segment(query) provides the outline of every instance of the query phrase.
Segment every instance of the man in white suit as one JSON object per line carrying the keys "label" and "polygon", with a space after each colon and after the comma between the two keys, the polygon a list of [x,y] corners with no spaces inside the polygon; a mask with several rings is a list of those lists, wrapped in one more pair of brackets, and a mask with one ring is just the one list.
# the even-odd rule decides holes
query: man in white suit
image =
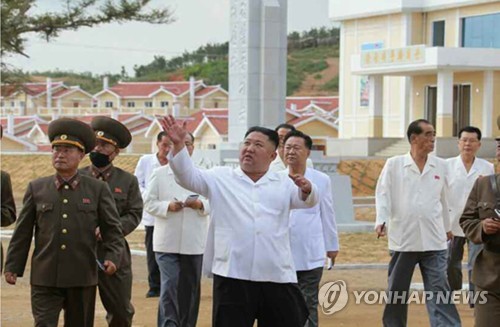
{"label": "man in white suit", "polygon": [[[160,271],[161,279],[161,285],[158,316],[158,327],[172,326],[187,327],[196,327],[200,300],[200,284],[203,255],[207,234],[209,205],[207,200],[202,199],[177,184],[173,173],[170,167],[167,165],[154,170],[150,178],[145,194],[145,210],[155,218],[153,236],[153,248]],[[194,148],[194,138],[191,134],[187,134],[184,143],[190,156]]]}
{"label": "man in white suit", "polygon": [[[446,160],[448,166],[446,180],[448,186],[449,208],[450,212],[451,230],[454,236],[449,243],[448,272],[448,280],[452,290],[460,290],[462,287],[462,261],[466,239],[463,231],[459,224],[459,220],[464,210],[465,205],[471,190],[477,178],[494,174],[494,168],[493,164],[483,159],[477,158],[476,155],[481,146],[481,131],[476,127],[468,126],[461,129],[458,135],[458,147],[460,154],[456,157],[450,158]],[[470,281],[472,268],[475,258],[481,249],[483,244],[475,244],[472,242],[468,242],[468,254],[469,290],[473,292],[474,286]]]}
{"label": "man in white suit", "polygon": [[312,208],[292,210],[290,214],[290,235],[291,245],[299,287],[305,299],[309,312],[308,327],[318,327],[318,298],[319,284],[322,276],[325,259],[325,254],[333,263],[338,253],[339,248],[330,177],[320,171],[307,167],[307,162],[312,146],[312,139],[307,135],[299,131],[290,131],[284,138],[284,159],[289,168],[283,172],[292,175],[298,174],[303,175],[317,186],[320,194],[319,203]]}
{"label": "man in white suit", "polygon": [[[144,198],[146,189],[152,172],[157,168],[168,164],[167,155],[170,150],[171,144],[170,140],[164,131],[161,131],[157,136],[157,140],[156,144],[158,149],[158,153],[148,154],[141,157],[137,164],[134,174],[137,178],[142,197]],[[145,210],[143,212],[142,222],[145,228],[145,243],[147,256],[148,278],[149,289],[146,295],[147,298],[154,297],[158,297],[160,294],[160,275],[159,268],[156,262],[155,256],[152,245],[153,241],[154,222],[155,218]]]}

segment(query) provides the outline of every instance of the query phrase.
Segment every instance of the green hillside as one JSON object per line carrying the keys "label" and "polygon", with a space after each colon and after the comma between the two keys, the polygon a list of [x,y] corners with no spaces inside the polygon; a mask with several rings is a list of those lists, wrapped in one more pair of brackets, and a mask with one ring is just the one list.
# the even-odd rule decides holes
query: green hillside
{"label": "green hillside", "polygon": [[[338,93],[338,29],[333,28],[329,30],[322,28],[308,31],[301,34],[294,32],[288,35],[287,95],[330,95]],[[179,56],[169,59],[162,56],[157,56],[148,64],[134,66],[134,76],[128,76],[124,68],[120,74],[111,75],[109,82],[111,86],[119,80],[128,81],[165,81],[188,80],[191,75],[198,79],[202,79],[208,84],[220,84],[223,88],[228,89],[228,42],[221,44],[207,44],[191,52],[186,52]],[[84,89],[93,94],[102,89],[102,76],[96,75],[89,72],[81,73],[59,71],[31,72],[31,79],[42,80],[46,77],[62,80],[71,85],[79,85]]]}

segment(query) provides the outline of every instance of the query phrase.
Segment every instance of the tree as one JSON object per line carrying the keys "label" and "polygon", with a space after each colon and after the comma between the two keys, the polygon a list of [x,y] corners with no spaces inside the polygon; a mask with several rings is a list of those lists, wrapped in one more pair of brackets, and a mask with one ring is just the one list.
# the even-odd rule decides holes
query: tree
{"label": "tree", "polygon": [[[55,38],[62,32],[68,30],[77,30],[82,27],[91,27],[114,22],[122,23],[128,21],[135,21],[156,24],[167,24],[174,21],[173,12],[168,8],[145,9],[152,0],[60,0],[62,7],[60,11],[56,11],[40,13],[33,13],[32,9],[36,6],[37,0],[1,0],[1,46],[0,55],[4,58],[13,54],[22,55],[28,57],[24,49],[27,35],[31,33],[42,37],[49,41]],[[12,71],[3,60],[1,66],[3,75]]]}

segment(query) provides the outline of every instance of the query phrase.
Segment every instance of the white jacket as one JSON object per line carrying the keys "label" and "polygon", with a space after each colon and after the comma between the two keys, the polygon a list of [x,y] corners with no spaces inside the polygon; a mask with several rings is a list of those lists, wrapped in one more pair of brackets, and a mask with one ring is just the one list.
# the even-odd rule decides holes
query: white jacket
{"label": "white jacket", "polygon": [[459,220],[463,212],[467,200],[474,183],[478,177],[494,174],[494,168],[493,164],[483,159],[475,158],[474,162],[468,173],[467,172],[460,156],[452,158],[446,160],[448,166],[447,177],[446,179],[448,187],[448,200],[450,213],[451,229],[453,235],[463,237],[465,236],[463,231],[459,224]]}
{"label": "white jacket", "polygon": [[193,192],[188,191],[177,184],[173,172],[168,165],[154,170],[151,176],[145,193],[144,204],[144,209],[155,218],[153,237],[153,248],[154,252],[159,252],[185,254],[193,255],[198,254],[203,254],[205,247],[209,220],[208,213],[210,209],[208,201],[202,198],[199,199],[203,202],[204,210],[194,210],[189,207],[177,212],[168,212],[168,207],[171,201],[175,201],[174,198],[183,201]]}
{"label": "white jacket", "polygon": [[423,251],[434,251],[447,249],[447,232],[451,231],[447,198],[446,177],[446,162],[442,159],[429,155],[422,174],[410,154],[396,156],[388,159],[377,182],[376,191],[376,225],[386,222],[389,250],[404,252]]}
{"label": "white jacket", "polygon": [[203,267],[220,276],[244,280],[281,283],[297,283],[297,278],[290,246],[289,225],[290,209],[312,207],[318,203],[318,188],[313,184],[312,192],[304,202],[301,198],[301,191],[287,175],[269,171],[256,182],[252,181],[240,168],[217,167],[207,170],[196,169],[185,148],[173,157],[171,151],[169,155],[170,165],[179,183],[185,187],[208,198],[211,205],[211,221]]}
{"label": "white jacket", "polygon": [[[319,195],[319,203],[312,208],[304,209],[296,209],[292,210],[290,215],[291,245],[296,271],[304,271],[313,269],[324,266],[326,251],[338,251],[339,247],[335,215],[333,203],[331,180],[329,176],[315,169],[307,168],[304,176],[318,187]],[[287,174],[288,170],[283,172]]]}

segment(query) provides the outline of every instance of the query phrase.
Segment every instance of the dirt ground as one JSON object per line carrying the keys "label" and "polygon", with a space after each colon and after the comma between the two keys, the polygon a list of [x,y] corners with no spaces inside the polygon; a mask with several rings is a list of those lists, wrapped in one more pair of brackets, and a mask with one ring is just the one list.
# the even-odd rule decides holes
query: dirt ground
{"label": "dirt ground", "polygon": [[[16,286],[7,285],[2,277],[1,286],[1,327],[16,327],[33,326],[30,304],[30,298],[29,277],[19,278]],[[136,309],[133,326],[156,326],[157,298],[146,299],[145,294],[147,290],[147,271],[145,257],[133,256],[133,270],[134,274],[133,297],[132,301]],[[379,326],[383,309],[383,305],[354,304],[354,296],[350,295],[348,305],[341,311],[329,316],[320,313],[320,325],[324,327],[333,326]],[[325,270],[321,284],[330,281],[343,280],[347,284],[349,292],[356,290],[383,290],[386,286],[386,269],[366,270],[334,270]],[[212,286],[212,279],[202,279],[202,294],[200,312],[197,327],[206,327],[211,326]],[[409,326],[429,326],[425,305],[421,304],[411,304],[409,310]],[[459,305],[458,307],[462,320],[463,326],[473,326],[473,312],[465,305]],[[96,327],[105,327],[105,310],[97,299],[96,316]],[[416,270],[414,277],[414,282],[421,281],[420,273]],[[367,237],[354,234],[349,236],[354,239]],[[7,240],[3,240],[4,249],[7,245]],[[346,242],[353,242],[353,239],[346,239]],[[25,276],[29,276],[29,266]]]}

